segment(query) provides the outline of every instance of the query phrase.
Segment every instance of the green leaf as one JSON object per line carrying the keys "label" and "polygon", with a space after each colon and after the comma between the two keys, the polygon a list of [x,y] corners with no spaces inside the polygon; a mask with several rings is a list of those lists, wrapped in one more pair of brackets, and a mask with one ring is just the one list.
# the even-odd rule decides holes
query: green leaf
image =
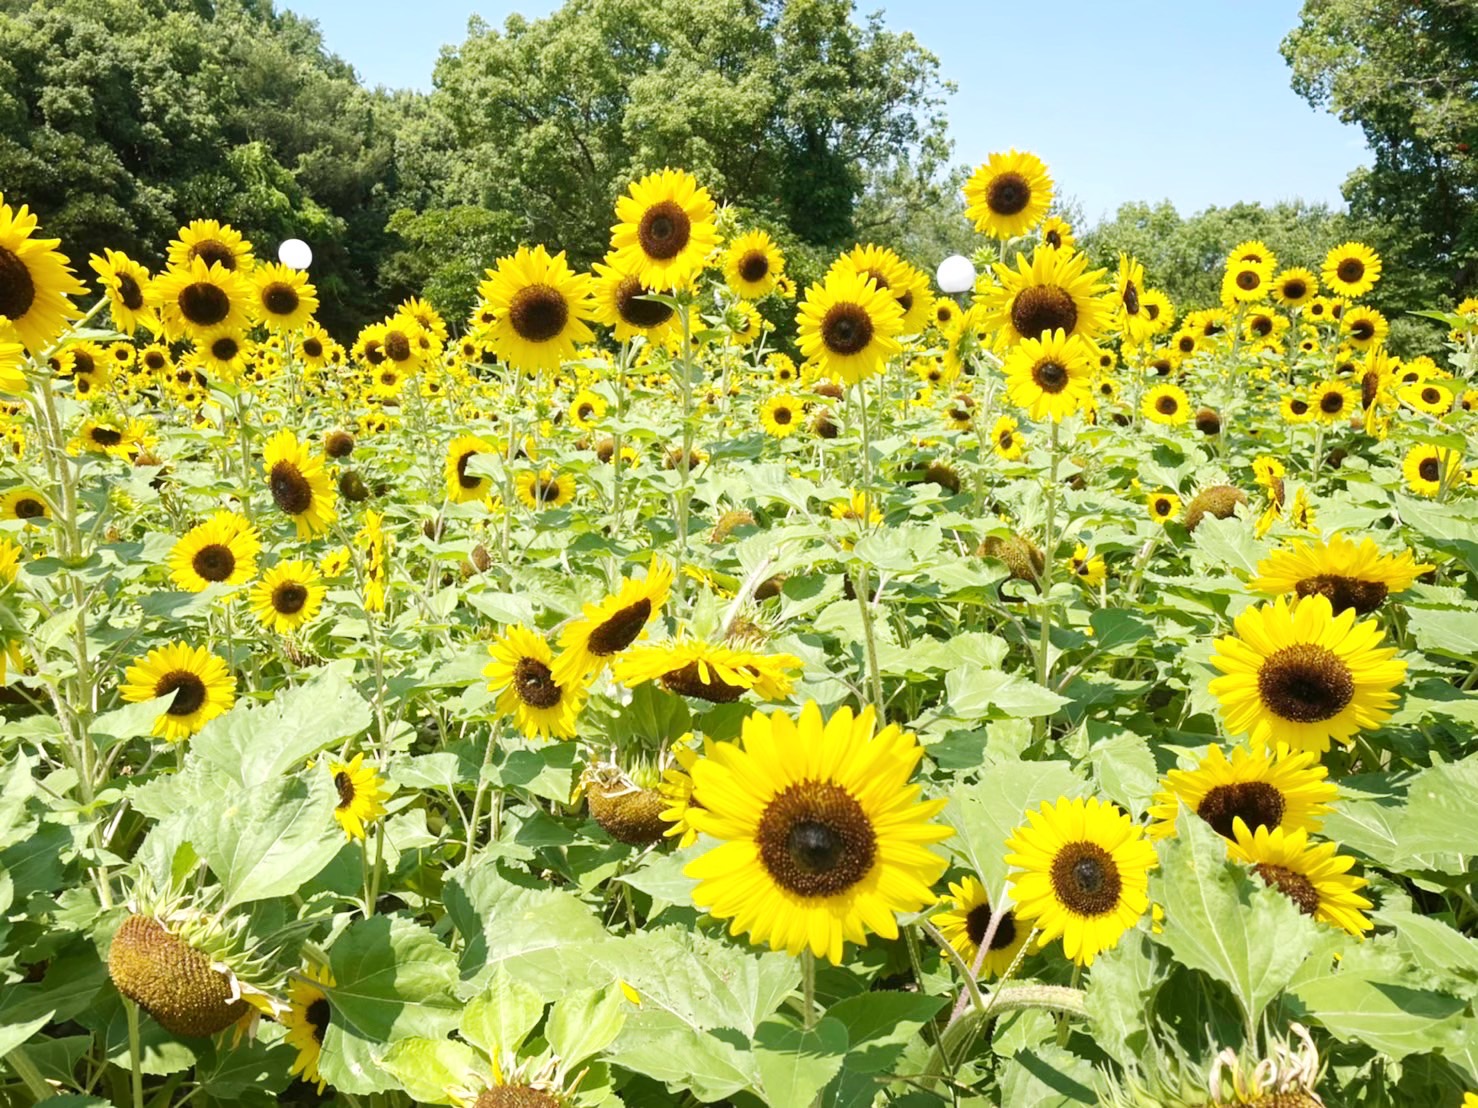
{"label": "green leaf", "polygon": [[951,670],[946,676],[946,693],[941,711],[952,718],[969,721],[985,718],[1030,718],[1050,715],[1069,701],[1065,698],[1025,678],[999,670],[982,670],[972,665]]}
{"label": "green leaf", "polygon": [[806,1105],[812,1103],[817,1093],[827,1085],[841,1068],[848,1048],[848,1033],[844,1024],[828,1016],[821,1019],[810,1030],[796,1027],[780,1020],[768,1020],[758,1028],[754,1041],[754,1057],[767,1102],[772,1105]]}
{"label": "green leaf", "polygon": [[936,1015],[946,1002],[946,998],[899,992],[869,992],[838,1001],[827,1010],[826,1016],[843,1024],[848,1036],[847,1072],[871,1074],[890,1072],[921,1027]]}
{"label": "green leaf", "polygon": [[1004,761],[987,767],[977,783],[959,786],[953,791],[943,817],[956,829],[956,836],[948,845],[962,856],[993,898],[1004,889],[1007,870],[1005,842],[1018,826],[1026,823],[1026,812],[1042,803],[1083,794],[1088,788],[1067,763],[1060,761]]}
{"label": "green leaf", "polygon": [[1336,972],[1297,984],[1291,992],[1305,1007],[1307,1016],[1317,1021],[1339,1040],[1360,1042],[1381,1053],[1398,1060],[1409,1055],[1458,1046],[1465,1001],[1460,998],[1409,987],[1399,982],[1367,979],[1354,972]]}
{"label": "green leaf", "polygon": [[482,993],[468,1001],[459,1024],[459,1031],[468,1041],[481,1048],[491,1057],[505,1052],[516,1052],[543,1017],[545,1004],[538,991],[512,978],[504,967],[499,967]]}
{"label": "green leaf", "polygon": [[413,1101],[432,1104],[452,1104],[453,1100],[448,1090],[455,1087],[476,1087],[486,1069],[486,1062],[468,1045],[454,1040],[411,1037],[392,1043],[380,1058],[380,1066],[396,1079]]}
{"label": "green leaf", "polygon": [[51,1021],[54,1012],[48,1012],[25,1023],[0,1025],[0,1059],[12,1050],[28,1041],[34,1033]]}
{"label": "green leaf", "polygon": [[1099,651],[1126,656],[1133,653],[1122,649],[1155,636],[1154,628],[1129,609],[1105,609],[1095,610],[1090,616],[1089,621],[1094,633],[1092,643]]}
{"label": "green leaf", "polygon": [[451,993],[456,979],[456,955],[427,929],[407,919],[378,916],[352,924],[331,948],[330,960],[335,986],[325,987],[334,1011],[333,1023],[368,1041],[384,1043],[415,1035],[439,1039],[454,1027],[460,1007]]}
{"label": "green leaf", "polygon": [[1101,791],[1132,814],[1142,814],[1155,794],[1159,779],[1154,755],[1145,737],[1128,731],[1122,731],[1117,735],[1098,741],[1090,748],[1087,758]]}
{"label": "green leaf", "polygon": [[1446,609],[1408,609],[1410,630],[1414,633],[1418,646],[1424,651],[1451,656],[1469,663],[1478,652],[1478,621],[1472,612]]}
{"label": "green leaf", "polygon": [[619,987],[614,986],[601,990],[587,990],[561,997],[551,1009],[544,1036],[564,1065],[572,1069],[609,1046],[620,1032],[626,1020],[631,1006]]}
{"label": "green leaf", "polygon": [[1226,860],[1226,841],[1196,815],[1183,809],[1177,821],[1177,837],[1165,845],[1159,883],[1165,918],[1161,941],[1181,964],[1200,970],[1228,985],[1239,1002],[1249,1026],[1255,1026],[1267,1004],[1279,994],[1313,948],[1317,936],[1313,924],[1288,897],[1256,880],[1247,869]]}
{"label": "green leaf", "polygon": [[1019,1049],[1005,1061],[1001,1082],[1001,1104],[1017,1108],[1067,1108],[1072,1105],[1096,1105],[1100,1101],[1095,1091],[1098,1076],[1088,1061],[1052,1043],[1043,1043],[1033,1047]]}
{"label": "green leaf", "polygon": [[643,1074],[677,1090],[691,1090],[705,1103],[722,1100],[743,1090],[755,1088],[761,1080],[747,1040],[735,1041],[735,1036],[696,1031],[671,1012],[658,1009],[639,1011],[630,1018],[607,1054],[611,1060],[632,1071]]}
{"label": "green leaf", "polygon": [[344,836],[332,815],[339,798],[326,763],[306,777],[273,779],[232,797],[219,811],[199,814],[192,833],[194,846],[219,879],[225,896],[223,907],[292,893],[323,870],[343,846]]}

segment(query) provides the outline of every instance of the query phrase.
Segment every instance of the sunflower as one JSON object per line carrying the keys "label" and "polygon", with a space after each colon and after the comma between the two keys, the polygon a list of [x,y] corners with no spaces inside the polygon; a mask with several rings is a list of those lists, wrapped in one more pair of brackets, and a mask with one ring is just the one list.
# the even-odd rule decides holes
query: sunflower
{"label": "sunflower", "polygon": [[520,501],[528,508],[534,510],[563,507],[571,502],[576,490],[575,478],[568,474],[557,474],[553,468],[547,466],[538,472],[526,471],[519,474],[515,482],[515,490]]}
{"label": "sunflower", "polygon": [[8,321],[16,339],[34,354],[43,350],[61,333],[67,322],[80,314],[67,298],[85,293],[85,288],[73,275],[67,258],[56,250],[61,240],[32,238],[38,223],[25,204],[13,211],[0,194],[0,317]]}
{"label": "sunflower", "polygon": [[1430,415],[1441,416],[1451,411],[1454,403],[1454,395],[1448,388],[1431,381],[1424,381],[1402,386],[1396,391],[1399,399],[1417,410]]}
{"label": "sunflower", "polygon": [[140,428],[136,420],[121,424],[110,421],[89,419],[83,422],[74,439],[69,442],[69,451],[73,453],[80,451],[127,459],[139,448],[136,434]]}
{"label": "sunflower", "polygon": [[492,478],[468,473],[467,467],[470,460],[479,455],[497,456],[500,452],[496,446],[479,436],[464,434],[453,439],[449,445],[445,466],[445,494],[447,499],[454,503],[464,503],[484,501],[491,495],[493,483]]}
{"label": "sunflower", "polygon": [[250,580],[256,574],[256,558],[261,549],[260,539],[254,527],[243,517],[232,511],[217,511],[209,520],[189,529],[174,546],[167,559],[172,580],[183,590],[199,593],[213,584],[238,585]]}
{"label": "sunflower", "polygon": [[1026,445],[1025,436],[1019,433],[1019,426],[1017,421],[1008,416],[1003,415],[998,417],[991,431],[992,448],[997,456],[1006,461],[1015,461],[1023,455]]}
{"label": "sunflower", "polygon": [[1174,493],[1162,491],[1150,494],[1146,501],[1150,517],[1153,521],[1162,525],[1179,515],[1181,507],[1180,498]]}
{"label": "sunflower", "polygon": [[1007,345],[1060,330],[1070,337],[1094,338],[1107,324],[1113,311],[1102,297],[1104,270],[1085,272],[1088,262],[1086,255],[1065,250],[1039,251],[1029,263],[1023,255],[1017,254],[1015,270],[1000,262],[993,267],[998,283],[976,295],[984,313],[984,328],[999,329]]}
{"label": "sunflower", "polygon": [[242,333],[224,330],[196,344],[196,352],[202,366],[211,373],[212,377],[235,382],[247,367],[252,351],[252,346]]}
{"label": "sunflower", "polygon": [[725,314],[725,322],[727,326],[729,341],[739,347],[747,347],[752,345],[764,331],[768,330],[768,325],[756,307],[748,301],[740,300],[730,305]]}
{"label": "sunflower", "polygon": [[1055,805],[1049,802],[1027,813],[1028,824],[1019,826],[1007,841],[1006,863],[1021,869],[1010,889],[1018,921],[1040,928],[1039,948],[1061,936],[1065,955],[1081,965],[1090,965],[1098,953],[1113,946],[1148,908],[1147,873],[1156,863],[1155,850],[1136,823],[1110,803],[1098,800],[1060,797]]}
{"label": "sunflower", "polygon": [[1092,588],[1096,588],[1106,580],[1107,572],[1105,559],[1101,556],[1091,556],[1088,547],[1078,543],[1072,556],[1068,561],[1068,569],[1077,578]]}
{"label": "sunflower", "polygon": [[371,510],[365,512],[363,525],[354,538],[355,545],[364,551],[364,572],[362,584],[365,612],[383,612],[385,608],[386,589],[389,581],[389,570],[387,558],[389,547],[389,538],[383,527],[383,514]]}
{"label": "sunflower", "polygon": [[901,333],[914,334],[922,331],[928,322],[932,304],[928,279],[889,248],[871,244],[857,246],[837,259],[829,270],[827,276],[848,272],[853,272],[872,280],[879,290],[887,292],[898,304],[901,314],[900,325]]}
{"label": "sunflower", "polygon": [[701,909],[730,922],[729,932],[795,955],[807,949],[840,965],[845,941],[865,944],[868,930],[892,940],[898,936],[896,913],[912,913],[935,900],[929,886],[944,872],[945,859],[928,848],[952,833],[931,821],[945,805],[943,800],[920,801],[920,786],[908,783],[923,754],[913,734],[890,725],[875,733],[876,719],[871,707],[856,715],[844,706],[825,721],[815,701],[806,701],[796,721],[783,711],[751,714],[744,722],[740,744],[718,744],[692,767],[695,806],[688,811],[694,824],[721,843],[686,865],[684,874],[698,880],[692,898]]}
{"label": "sunflower", "polygon": [[102,256],[92,254],[88,263],[98,277],[99,283],[108,299],[113,321],[119,330],[130,335],[141,327],[153,331],[158,327],[157,315],[147,306],[147,292],[151,278],[148,269],[121,252],[106,248]]}
{"label": "sunflower", "polygon": [[1327,751],[1332,739],[1349,744],[1359,730],[1377,727],[1391,714],[1406,670],[1405,662],[1395,659],[1396,647],[1381,647],[1382,631],[1375,621],[1359,622],[1353,608],[1335,615],[1326,596],[1315,594],[1291,601],[1281,597],[1271,603],[1246,609],[1235,619],[1235,635],[1218,638],[1211,664],[1223,674],[1210,682],[1209,691],[1219,700],[1229,733],[1250,734],[1253,744],[1285,743],[1297,750]]}
{"label": "sunflower", "polygon": [[1263,593],[1278,595],[1293,592],[1299,596],[1322,595],[1329,600],[1336,615],[1351,608],[1361,617],[1377,609],[1390,593],[1407,590],[1420,575],[1433,569],[1432,564],[1416,563],[1410,551],[1405,549],[1398,555],[1383,554],[1368,536],[1358,544],[1336,533],[1324,541],[1297,540],[1290,548],[1279,549],[1257,565],[1258,576],[1250,582],[1250,587]]}
{"label": "sunflower", "polygon": [[[992,913],[985,887],[975,876],[966,876],[962,882],[948,884],[954,907],[933,917],[934,924],[966,964],[973,968],[980,953],[980,943],[985,939]],[[984,977],[993,977],[1004,973],[1015,961],[1030,936],[1030,928],[1017,924],[1014,910],[1005,908],[991,940],[989,949],[979,967]]]}
{"label": "sunflower", "polygon": [[186,265],[172,266],[154,279],[148,289],[147,300],[150,306],[158,310],[165,333],[171,340],[185,337],[207,341],[218,332],[243,332],[249,324],[248,308],[252,301],[252,285],[238,272],[225,268],[218,262],[209,265],[199,256]]}
{"label": "sunflower", "polygon": [[183,641],[151,650],[127,667],[120,692],[125,702],[141,702],[173,694],[171,703],[153,724],[152,734],[172,742],[179,742],[198,732],[206,723],[227,711],[235,701],[235,679],[224,661],[203,647],[192,647]]}
{"label": "sunflower", "polygon": [[252,611],[267,630],[281,634],[291,633],[311,621],[319,611],[327,590],[321,582],[317,569],[311,561],[293,560],[279,563],[264,572],[261,580],[250,589],[249,599]]}
{"label": "sunflower", "polygon": [[288,333],[301,331],[312,325],[312,317],[319,304],[314,286],[308,282],[305,274],[279,263],[258,266],[250,275],[254,292],[253,302],[257,318],[266,326],[276,331]]}
{"label": "sunflower", "polygon": [[512,717],[520,731],[527,737],[575,738],[576,722],[586,695],[582,684],[562,685],[554,680],[551,666],[553,655],[547,640],[521,623],[509,628],[487,647],[492,658],[482,672],[489,679],[488,690],[498,693],[495,705],[500,714]]}
{"label": "sunflower", "polygon": [[[26,391],[28,386],[23,367],[27,355],[24,346],[16,342],[5,341],[5,321],[0,318],[0,393],[18,394]],[[11,426],[8,422],[5,427]]]}
{"label": "sunflower", "polygon": [[1153,821],[1147,830],[1151,839],[1164,839],[1176,835],[1176,819],[1181,805],[1194,812],[1224,838],[1234,840],[1233,822],[1240,819],[1253,828],[1317,831],[1338,795],[1338,788],[1327,780],[1327,770],[1311,750],[1292,751],[1283,743],[1273,748],[1236,746],[1229,761],[1221,746],[1211,745],[1194,770],[1171,769],[1150,805],[1149,814]]}
{"label": "sunflower", "polygon": [[966,213],[977,231],[997,239],[1009,239],[1028,232],[1043,219],[1053,200],[1053,183],[1043,162],[1033,154],[1013,149],[1005,153],[991,153],[986,162],[975,170],[964,186]]}
{"label": "sunflower", "polygon": [[387,813],[383,803],[390,795],[385,782],[377,773],[374,767],[364,765],[364,753],[360,752],[347,762],[337,761],[329,763],[339,798],[334,811],[334,818],[350,839],[366,839],[366,826]]}
{"label": "sunflower", "polygon": [[38,520],[45,521],[52,518],[52,512],[48,501],[40,491],[29,487],[15,487],[0,494],[0,520],[19,520],[31,524]]}
{"label": "sunflower", "polygon": [[685,171],[669,168],[650,174],[631,185],[627,193],[617,200],[611,243],[618,266],[635,275],[650,290],[684,289],[703,268],[719,241],[714,221],[715,205],[706,189],[699,186],[695,178]]}
{"label": "sunflower", "polygon": [[551,668],[553,680],[562,687],[576,687],[588,677],[598,673],[613,659],[644,634],[647,625],[666,603],[673,579],[673,565],[663,558],[654,557],[644,578],[626,578],[615,593],[606,597],[598,604],[584,604],[581,618],[568,624],[561,632],[558,641],[560,651]]}
{"label": "sunflower", "polygon": [[254,265],[252,244],[231,226],[212,220],[196,220],[179,230],[178,238],[168,245],[168,261],[171,266],[187,268],[198,258],[208,265],[218,264],[227,271],[249,273]]}
{"label": "sunflower", "polygon": [[1088,340],[1077,334],[1068,335],[1059,329],[1035,338],[1026,338],[1018,342],[1008,354],[1003,365],[1008,397],[1012,403],[1026,410],[1033,420],[1051,419],[1055,422],[1078,411],[1090,398],[1096,363],[1096,350]]}
{"label": "sunflower", "polygon": [[1356,859],[1337,854],[1337,845],[1329,842],[1310,845],[1307,830],[1262,826],[1253,830],[1239,817],[1234,820],[1234,840],[1229,846],[1229,854],[1233,859],[1249,865],[1266,884],[1284,894],[1304,913],[1321,922],[1342,928],[1357,937],[1373,929],[1373,923],[1362,913],[1373,905],[1357,891],[1368,884],[1364,879],[1348,874]]}
{"label": "sunflower", "polygon": [[581,389],[570,402],[568,409],[571,424],[581,430],[592,430],[604,419],[609,406],[605,398],[589,389]]}
{"label": "sunflower", "polygon": [[773,292],[777,278],[783,273],[785,262],[784,254],[764,230],[752,230],[733,240],[725,252],[722,269],[728,286],[736,295],[748,299],[759,299]]}
{"label": "sunflower", "polygon": [[667,642],[631,648],[613,663],[614,679],[629,688],[657,680],[669,691],[714,703],[729,703],[737,700],[748,690],[763,700],[783,700],[792,694],[794,679],[791,671],[799,671],[801,659],[789,654],[768,655],[709,643],[703,640],[681,635]]}
{"label": "sunflower", "polygon": [[1330,250],[1323,264],[1322,277],[1326,286],[1336,295],[1349,298],[1356,298],[1370,291],[1381,276],[1382,264],[1378,255],[1366,245],[1356,242],[1347,242]]}
{"label": "sunflower", "polygon": [[1318,418],[1318,411],[1303,394],[1291,393],[1282,397],[1279,403],[1280,413],[1285,422],[1292,424],[1299,424],[1311,422]]}
{"label": "sunflower", "polygon": [[1357,304],[1342,314],[1340,322],[1341,330],[1350,346],[1359,351],[1367,351],[1383,342],[1389,333],[1389,325],[1384,315],[1373,308]]}
{"label": "sunflower", "polygon": [[822,283],[811,284],[798,310],[798,344],[801,354],[814,364],[821,375],[850,385],[881,372],[884,362],[902,348],[896,337],[902,330],[903,313],[896,300],[859,271],[843,269],[829,274]]}
{"label": "sunflower", "polygon": [[1043,221],[1040,231],[1040,240],[1042,248],[1072,250],[1075,246],[1075,239],[1071,225],[1059,217],[1051,216]]}
{"label": "sunflower", "polygon": [[1280,272],[1273,278],[1273,298],[1285,308],[1297,308],[1308,304],[1318,292],[1318,279],[1312,271],[1301,267],[1291,267]]}
{"label": "sunflower", "polygon": [[520,247],[514,255],[500,258],[478,290],[483,300],[496,316],[487,333],[500,358],[518,371],[557,372],[562,362],[574,359],[577,346],[591,342],[594,336],[586,321],[591,318],[595,307],[590,292],[591,277],[572,271],[562,251],[552,257],[542,245],[532,248]]}
{"label": "sunflower", "polygon": [[1221,286],[1222,298],[1225,303],[1251,303],[1264,299],[1270,292],[1272,285],[1272,265],[1266,262],[1242,259],[1229,262]]}
{"label": "sunflower", "polygon": [[337,517],[331,484],[320,455],[310,455],[305,445],[300,444],[292,430],[283,430],[273,434],[264,447],[264,471],[273,500],[279,509],[293,519],[299,540],[311,538],[326,531]]}
{"label": "sunflower", "polygon": [[289,1011],[282,1016],[281,1021],[286,1031],[284,1041],[298,1052],[289,1075],[301,1075],[303,1081],[315,1085],[320,1095],[327,1083],[317,1068],[326,1033],[331,1023],[333,1010],[323,986],[333,987],[333,978],[327,967],[310,967],[293,976],[289,991]]}
{"label": "sunflower", "polygon": [[777,394],[766,399],[760,408],[759,420],[766,433],[777,438],[786,438],[801,429],[804,412],[803,406],[797,397],[787,394]]}
{"label": "sunflower", "polygon": [[608,255],[605,263],[595,262],[594,269],[592,320],[613,328],[615,341],[623,343],[642,335],[654,343],[661,343],[673,334],[678,319],[672,306],[654,299],[636,274],[615,263],[613,255]]}
{"label": "sunflower", "polygon": [[1411,448],[1405,455],[1402,465],[1403,476],[1413,492],[1425,497],[1436,497],[1446,488],[1451,488],[1462,480],[1463,470],[1460,453],[1432,444],[1420,444]]}
{"label": "sunflower", "polygon": [[1152,322],[1153,327],[1152,334],[1156,335],[1168,332],[1175,323],[1175,309],[1173,303],[1163,291],[1156,289],[1146,289],[1140,294],[1144,313]]}
{"label": "sunflower", "polygon": [[1184,424],[1190,416],[1189,402],[1184,390],[1174,384],[1164,383],[1155,386],[1145,393],[1141,402],[1141,413],[1148,419],[1155,423],[1174,426]]}
{"label": "sunflower", "polygon": [[1122,252],[1113,293],[1116,304],[1116,324],[1125,342],[1136,345],[1148,339],[1154,332],[1155,322],[1145,311],[1141,295],[1145,287],[1143,265]]}

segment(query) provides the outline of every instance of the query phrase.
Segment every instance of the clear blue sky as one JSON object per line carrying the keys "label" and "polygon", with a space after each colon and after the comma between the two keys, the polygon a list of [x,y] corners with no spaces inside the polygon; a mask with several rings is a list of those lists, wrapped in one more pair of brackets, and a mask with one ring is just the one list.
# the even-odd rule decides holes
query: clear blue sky
{"label": "clear blue sky", "polygon": [[[1078,198],[1090,223],[1129,200],[1172,200],[1183,213],[1240,200],[1269,202],[1296,198],[1340,204],[1339,184],[1369,156],[1360,131],[1310,107],[1293,93],[1278,44],[1297,21],[1300,0],[861,0],[858,11],[882,10],[890,28],[910,31],[940,58],[942,76],[958,85],[947,106],[956,162],[976,164],[993,150],[1014,146],[1036,152],[1046,160],[1061,191]],[[475,12],[496,27],[514,10],[534,19],[556,8],[552,0],[278,0],[283,6],[319,22],[328,48],[352,64],[366,83],[428,90],[440,46],[464,41],[468,17]]]}

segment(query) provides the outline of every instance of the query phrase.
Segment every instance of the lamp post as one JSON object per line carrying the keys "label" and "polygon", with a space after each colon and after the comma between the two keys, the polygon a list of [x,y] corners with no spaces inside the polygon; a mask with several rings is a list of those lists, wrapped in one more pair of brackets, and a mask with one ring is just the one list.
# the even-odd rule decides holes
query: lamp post
{"label": "lamp post", "polygon": [[936,272],[936,282],[941,291],[950,294],[963,294],[973,289],[977,273],[975,267],[969,258],[956,254],[945,258],[940,262]]}
{"label": "lamp post", "polygon": [[278,251],[278,258],[281,263],[292,269],[300,271],[307,270],[313,259],[312,251],[308,244],[301,239],[291,238],[281,242]]}

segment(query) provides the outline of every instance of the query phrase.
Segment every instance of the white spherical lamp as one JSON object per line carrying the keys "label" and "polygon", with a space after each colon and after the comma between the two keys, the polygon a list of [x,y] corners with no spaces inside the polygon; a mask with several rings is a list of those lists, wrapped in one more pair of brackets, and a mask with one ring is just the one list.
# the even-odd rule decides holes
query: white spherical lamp
{"label": "white spherical lamp", "polygon": [[969,258],[957,254],[945,258],[938,266],[936,276],[937,285],[943,292],[953,294],[968,292],[973,288],[976,277],[976,269]]}
{"label": "white spherical lamp", "polygon": [[278,257],[281,263],[294,270],[305,270],[310,266],[313,256],[312,251],[308,244],[300,239],[292,238],[282,242],[279,247]]}

